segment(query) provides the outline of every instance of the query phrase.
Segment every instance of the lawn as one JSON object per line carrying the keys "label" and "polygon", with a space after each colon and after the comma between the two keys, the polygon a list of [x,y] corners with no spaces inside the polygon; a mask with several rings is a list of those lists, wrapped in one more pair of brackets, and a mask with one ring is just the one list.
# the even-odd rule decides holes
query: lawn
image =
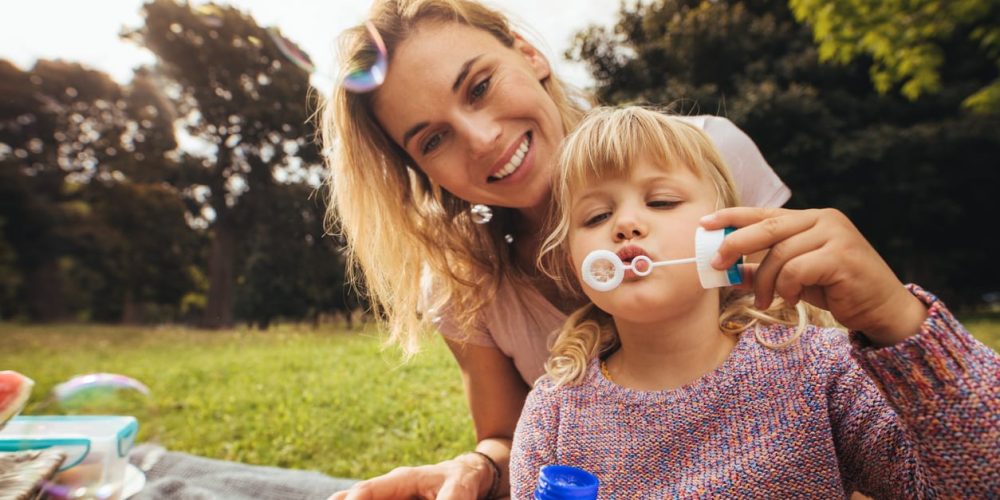
{"label": "lawn", "polygon": [[0,325],[0,369],[14,369],[34,379],[37,385],[25,414],[57,413],[64,409],[45,398],[53,386],[77,374],[96,372],[120,373],[142,381],[150,388],[151,397],[144,401],[126,397],[92,404],[88,410],[111,408],[109,412],[135,414],[140,420],[140,441],[155,441],[171,449],[205,456],[250,463],[319,470],[337,477],[361,478],[385,472],[398,465],[439,461],[472,448],[474,437],[456,363],[441,340],[428,342],[424,351],[404,365],[395,351],[381,351],[379,339],[370,331],[347,333],[333,329],[314,330],[310,327],[280,326],[263,333],[251,330],[205,331],[177,328],[137,328],[87,325],[25,326]]}
{"label": "lawn", "polygon": [[[54,413],[61,408],[45,398],[54,385],[80,373],[111,372],[132,376],[150,386],[151,398],[137,401],[126,398],[101,404],[121,405],[140,418],[140,441],[155,441],[171,449],[205,456],[250,463],[319,470],[337,477],[361,478],[383,473],[398,465],[436,462],[472,448],[474,437],[455,362],[439,338],[427,343],[424,351],[406,364],[395,351],[382,351],[375,331],[350,332],[283,325],[264,333],[250,330],[204,331],[176,328],[138,328],[88,325],[26,326],[0,324],[0,369],[15,369],[33,378],[37,384],[27,414]],[[966,324],[974,334],[995,350],[1000,350],[1000,318],[993,316],[968,317]]]}

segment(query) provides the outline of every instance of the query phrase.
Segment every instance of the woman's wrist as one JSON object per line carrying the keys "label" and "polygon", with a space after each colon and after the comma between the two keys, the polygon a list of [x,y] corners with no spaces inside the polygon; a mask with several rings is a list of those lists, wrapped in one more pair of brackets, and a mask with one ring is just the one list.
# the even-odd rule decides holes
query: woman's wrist
{"label": "woman's wrist", "polygon": [[478,498],[483,499],[491,499],[496,498],[500,490],[501,472],[495,460],[485,453],[475,450],[459,456],[457,459],[472,467],[478,474]]}

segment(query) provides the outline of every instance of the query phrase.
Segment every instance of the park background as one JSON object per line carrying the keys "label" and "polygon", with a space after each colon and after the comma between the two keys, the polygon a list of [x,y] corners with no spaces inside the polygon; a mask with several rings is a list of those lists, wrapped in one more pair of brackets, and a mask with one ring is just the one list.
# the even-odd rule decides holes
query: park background
{"label": "park background", "polygon": [[[296,43],[297,33],[258,23],[251,14],[231,5],[154,0],[141,6],[135,22],[121,26],[118,35],[150,55],[124,79],[72,60],[48,58],[27,64],[0,58],[0,369],[16,369],[39,382],[27,413],[65,411],[45,398],[53,385],[79,373],[111,372],[129,375],[150,385],[151,397],[123,408],[141,418],[140,440],[160,442],[171,449],[250,463],[317,469],[339,477],[366,477],[399,465],[438,461],[470,448],[474,440],[457,369],[440,340],[430,336],[424,352],[405,363],[397,351],[381,349],[378,325],[364,319],[365,300],[346,286],[340,239],[325,226],[324,170],[311,116],[330,74]],[[983,342],[1000,350],[1000,285],[994,229],[1000,162],[1000,3],[984,0],[757,0],[661,0],[618,4],[604,21],[575,27],[564,49],[550,58],[586,70],[585,85],[605,103],[669,103],[677,113],[725,115],[749,134],[793,193],[790,207],[837,207],[849,216],[905,282],[917,282],[942,296]],[[530,27],[533,13],[512,11]],[[16,22],[16,16],[3,16],[0,26]]]}

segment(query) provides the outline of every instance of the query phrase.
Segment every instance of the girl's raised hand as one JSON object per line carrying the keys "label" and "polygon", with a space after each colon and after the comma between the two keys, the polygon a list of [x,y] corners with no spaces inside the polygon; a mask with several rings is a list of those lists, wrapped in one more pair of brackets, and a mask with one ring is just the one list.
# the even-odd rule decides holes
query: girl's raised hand
{"label": "girl's raised hand", "polygon": [[713,263],[714,267],[721,270],[731,266],[740,256],[767,251],[760,264],[746,264],[744,274],[756,297],[755,304],[760,309],[767,308],[776,294],[792,305],[802,300],[831,312],[838,322],[851,329],[861,331],[876,345],[892,345],[917,333],[927,314],[924,305],[909,293],[881,257],[844,214],[834,209],[789,210],[777,208],[738,207],[724,209],[704,217],[701,222],[706,229],[719,229],[731,225],[738,229],[726,237]]}

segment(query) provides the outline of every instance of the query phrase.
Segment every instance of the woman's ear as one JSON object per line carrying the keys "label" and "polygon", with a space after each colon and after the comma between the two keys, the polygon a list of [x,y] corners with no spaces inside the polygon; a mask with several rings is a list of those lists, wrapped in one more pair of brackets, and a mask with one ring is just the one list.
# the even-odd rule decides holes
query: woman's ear
{"label": "woman's ear", "polygon": [[540,81],[547,79],[551,74],[551,68],[549,62],[540,51],[527,41],[518,32],[511,32],[515,38],[513,48],[519,52],[527,61],[532,68],[537,79]]}

